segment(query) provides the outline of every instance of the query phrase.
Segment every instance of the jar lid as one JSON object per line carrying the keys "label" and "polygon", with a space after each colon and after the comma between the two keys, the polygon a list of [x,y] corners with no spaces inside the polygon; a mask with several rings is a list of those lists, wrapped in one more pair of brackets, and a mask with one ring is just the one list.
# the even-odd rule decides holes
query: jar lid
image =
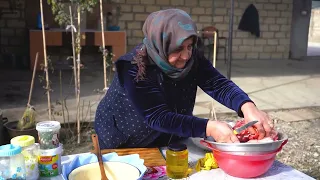
{"label": "jar lid", "polygon": [[21,135],[23,136],[19,136],[12,138],[10,142],[12,143],[10,144],[17,145],[18,145],[22,147],[25,147],[33,145],[35,142],[35,138],[33,136],[27,135]]}
{"label": "jar lid", "polygon": [[45,121],[37,123],[36,128],[37,131],[47,132],[54,131],[58,131],[61,127],[60,122],[56,121]]}
{"label": "jar lid", "polygon": [[182,151],[187,149],[187,146],[185,144],[181,143],[178,143],[174,144],[170,144],[168,147],[169,150],[174,151]]}
{"label": "jar lid", "polygon": [[22,149],[21,147],[17,145],[7,144],[8,145],[4,145],[0,146],[0,156],[13,156],[21,153]]}

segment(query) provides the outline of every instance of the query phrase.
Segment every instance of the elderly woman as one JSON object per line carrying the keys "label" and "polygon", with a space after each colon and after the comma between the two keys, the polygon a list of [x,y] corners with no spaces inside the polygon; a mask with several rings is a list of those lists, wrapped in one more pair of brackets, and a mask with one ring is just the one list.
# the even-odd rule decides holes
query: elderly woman
{"label": "elderly woman", "polygon": [[119,58],[116,62],[117,71],[109,90],[99,104],[96,112],[95,123],[95,130],[99,137],[100,147],[106,148],[146,147],[165,146],[175,141],[190,137],[202,137],[211,136],[218,142],[238,143],[239,141],[228,124],[222,121],[212,121],[208,119],[195,117],[192,113],[195,105],[197,86],[220,103],[237,112],[240,117],[244,117],[246,122],[256,120],[260,121],[254,125],[259,130],[260,140],[271,132],[270,120],[266,113],[259,110],[245,92],[241,90],[238,86],[218,72],[206,58],[198,46],[197,29],[195,24],[187,13],[178,9],[168,9],[151,13],[147,18],[143,26],[144,39],[142,43],[138,45],[130,52]]}

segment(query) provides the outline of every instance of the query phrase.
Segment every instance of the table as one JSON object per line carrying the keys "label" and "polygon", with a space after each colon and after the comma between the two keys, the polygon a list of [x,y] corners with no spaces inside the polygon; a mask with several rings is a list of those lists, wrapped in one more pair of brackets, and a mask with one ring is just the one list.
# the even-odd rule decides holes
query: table
{"label": "table", "polygon": [[[126,53],[127,48],[126,33],[125,31],[104,31],[105,41],[105,46],[112,46],[112,49],[114,56],[113,60],[115,60]],[[36,53],[39,52],[39,57],[37,68],[37,70],[40,70],[40,64],[43,63],[44,58],[43,53],[43,45],[42,30],[31,29],[29,31],[30,47],[29,51],[30,55],[30,69],[33,70]],[[71,32],[67,31],[63,29],[48,29],[50,30],[45,30],[46,46],[61,46],[72,47],[71,39]],[[101,31],[93,30],[85,30],[81,30],[81,33],[85,39],[81,39],[81,46],[102,46],[102,40]]]}
{"label": "table", "polygon": [[[278,161],[275,161],[275,162],[269,171],[262,176],[258,178],[251,178],[251,180],[302,180],[300,179],[307,180],[315,180],[315,179],[297,170]],[[202,171],[191,175],[188,179],[191,180],[204,180],[209,179],[220,180],[242,180],[242,178],[236,178],[228,175],[218,168],[219,169],[215,169],[208,171]],[[189,153],[189,163],[191,167],[194,167],[199,159],[205,156],[206,151],[200,148],[193,143],[191,139],[189,139],[183,142],[187,144]],[[62,164],[64,164],[71,161],[77,155],[70,155],[68,156],[63,156],[62,159]],[[165,157],[166,147],[164,147],[160,149]],[[167,179],[167,177],[164,177],[160,179]]]}

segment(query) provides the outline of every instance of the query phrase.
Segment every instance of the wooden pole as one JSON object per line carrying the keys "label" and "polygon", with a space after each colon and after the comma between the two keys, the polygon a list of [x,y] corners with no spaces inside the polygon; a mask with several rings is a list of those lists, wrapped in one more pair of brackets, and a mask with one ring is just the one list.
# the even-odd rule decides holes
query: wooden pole
{"label": "wooden pole", "polygon": [[[213,52],[213,66],[216,67],[216,63],[217,51],[217,31],[214,31],[213,34],[214,39]],[[210,111],[211,119],[215,118],[213,119],[217,120],[216,111],[214,105],[214,101],[212,98],[211,103],[211,109]]]}
{"label": "wooden pole", "polygon": [[100,0],[100,14],[101,28],[102,42],[102,46],[103,62],[104,78],[104,91],[108,90],[107,89],[107,74],[106,70],[107,72],[106,61],[106,55],[108,54],[105,54],[105,42],[104,29],[104,25],[103,8],[103,2],[104,1]]}
{"label": "wooden pole", "polygon": [[214,39],[213,54],[213,66],[216,67],[216,63],[217,49],[217,31],[214,31]]}
{"label": "wooden pole", "polygon": [[75,97],[77,98],[78,91],[77,82],[78,84],[77,79],[77,67],[76,56],[75,47],[74,30],[75,30],[74,28],[73,19],[72,8],[73,7],[69,6],[70,20],[71,29],[72,37],[72,44],[73,60],[73,71],[74,75],[75,89]]}
{"label": "wooden pole", "polygon": [[78,4],[77,12],[78,14],[78,32],[78,39],[77,46],[78,44],[77,61],[77,92],[78,90],[77,95],[77,131],[78,139],[77,143],[80,144],[81,139],[80,128],[80,67],[81,61],[80,57],[81,45],[81,34],[80,30],[81,20],[81,11],[80,4]]}
{"label": "wooden pole", "polygon": [[44,25],[43,8],[43,4],[42,0],[40,0],[40,5],[41,17],[42,31],[43,43],[44,59],[44,70],[46,74],[46,86],[48,105],[49,120],[51,120],[51,105],[50,90],[48,68],[47,54],[46,50],[46,46],[45,29]]}
{"label": "wooden pole", "polygon": [[28,107],[32,105],[30,105],[33,89],[34,85],[34,81],[37,67],[38,57],[38,53],[37,51],[36,55],[34,67],[32,77],[30,88],[29,96],[27,105]]}

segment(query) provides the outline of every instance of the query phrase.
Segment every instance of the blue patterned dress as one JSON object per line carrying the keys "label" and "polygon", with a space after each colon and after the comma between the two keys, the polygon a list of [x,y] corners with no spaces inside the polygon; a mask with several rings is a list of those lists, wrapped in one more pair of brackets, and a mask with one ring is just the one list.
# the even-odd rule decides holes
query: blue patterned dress
{"label": "blue patterned dress", "polygon": [[164,146],[171,142],[189,137],[204,137],[206,131],[207,119],[195,117],[192,113],[194,108],[197,89],[197,85],[205,92],[219,102],[229,108],[235,110],[242,118],[241,106],[246,102],[252,102],[246,93],[242,91],[239,87],[219,73],[205,57],[200,53],[194,53],[195,63],[186,77],[178,81],[173,80],[168,77],[155,65],[148,65],[146,69],[146,79],[137,82],[135,79],[137,71],[137,65],[132,62],[137,50],[141,46],[139,45],[130,52],[120,57],[116,63],[117,71],[110,87],[105,96],[98,105],[95,118],[95,130],[99,137],[100,149],[113,148],[146,147]]}

